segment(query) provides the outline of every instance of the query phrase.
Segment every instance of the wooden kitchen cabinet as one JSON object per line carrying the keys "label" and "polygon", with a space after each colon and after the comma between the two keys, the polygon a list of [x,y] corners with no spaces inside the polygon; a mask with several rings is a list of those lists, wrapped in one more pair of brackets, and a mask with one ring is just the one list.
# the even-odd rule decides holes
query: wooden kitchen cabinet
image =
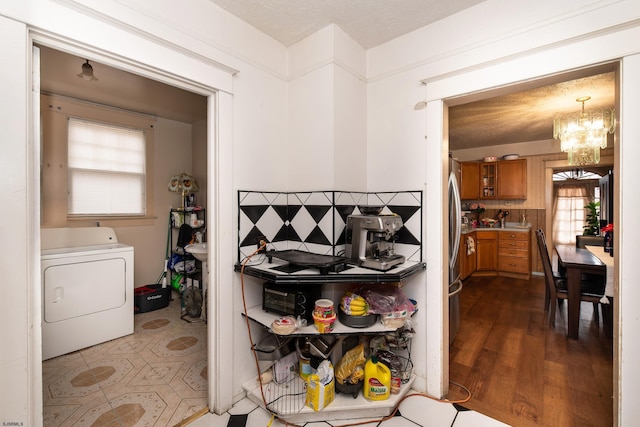
{"label": "wooden kitchen cabinet", "polygon": [[[472,233],[462,234],[461,239],[459,252],[460,266],[460,279],[464,280],[476,271],[477,250],[476,245],[476,232],[470,232]],[[472,242],[474,250],[470,254],[468,240],[472,238]]]}
{"label": "wooden kitchen cabinet", "polygon": [[460,196],[462,200],[477,199],[479,198],[480,183],[479,185],[480,170],[478,162],[460,162],[461,174]]}
{"label": "wooden kitchen cabinet", "polygon": [[497,179],[498,197],[501,199],[527,199],[527,159],[517,159],[515,160],[498,161],[497,174]]}
{"label": "wooden kitchen cabinet", "polygon": [[486,272],[496,272],[498,268],[498,231],[476,231],[476,271],[479,273]]}
{"label": "wooden kitchen cabinet", "polygon": [[498,269],[500,273],[514,274],[520,277],[528,279],[530,275],[531,256],[530,255],[530,232],[510,231],[498,231]]}
{"label": "wooden kitchen cabinet", "polygon": [[479,167],[480,171],[479,182],[480,186],[479,191],[479,199],[496,199],[498,194],[496,185],[497,177],[497,162],[482,162]]}
{"label": "wooden kitchen cabinet", "polygon": [[527,198],[527,159],[518,159],[514,160],[509,160],[490,162],[461,162],[461,199],[466,200],[481,199],[485,200],[490,199],[520,200]]}

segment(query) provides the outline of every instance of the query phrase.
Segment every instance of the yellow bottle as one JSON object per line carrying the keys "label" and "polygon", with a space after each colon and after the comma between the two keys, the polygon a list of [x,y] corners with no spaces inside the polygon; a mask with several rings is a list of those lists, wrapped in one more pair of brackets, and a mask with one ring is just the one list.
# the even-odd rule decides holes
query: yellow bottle
{"label": "yellow bottle", "polygon": [[389,398],[390,392],[391,374],[389,368],[384,364],[378,361],[377,356],[373,356],[365,363],[364,376],[364,388],[363,393],[365,398],[369,400],[385,400]]}

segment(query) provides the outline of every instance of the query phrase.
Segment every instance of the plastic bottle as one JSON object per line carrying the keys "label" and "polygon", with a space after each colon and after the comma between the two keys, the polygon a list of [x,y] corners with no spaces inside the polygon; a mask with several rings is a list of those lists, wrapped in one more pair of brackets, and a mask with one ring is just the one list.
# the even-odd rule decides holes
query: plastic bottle
{"label": "plastic bottle", "polygon": [[363,393],[365,398],[369,400],[384,400],[388,399],[390,394],[391,378],[390,369],[384,364],[378,361],[377,356],[373,356],[365,363],[364,376],[364,388]]}

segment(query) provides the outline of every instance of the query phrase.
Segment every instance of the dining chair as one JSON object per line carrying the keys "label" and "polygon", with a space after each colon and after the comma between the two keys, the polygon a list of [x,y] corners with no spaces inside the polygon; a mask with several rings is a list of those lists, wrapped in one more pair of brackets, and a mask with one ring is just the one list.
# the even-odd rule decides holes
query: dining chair
{"label": "dining chair", "polygon": [[[537,229],[536,235],[540,256],[543,264],[546,288],[545,293],[545,311],[549,310],[550,316],[549,325],[555,328],[556,304],[560,304],[567,299],[567,287],[566,278],[553,271],[544,233],[541,229]],[[595,320],[599,322],[599,314],[600,300],[604,294],[604,282],[601,280],[587,280],[583,278],[581,281],[581,301],[590,302],[593,304]]]}
{"label": "dining chair", "polygon": [[[587,245],[592,246],[605,246],[605,240],[604,236],[584,235],[576,235],[576,248],[586,248]],[[596,282],[601,279],[601,275],[594,274],[590,273],[584,273],[582,276],[583,280],[587,280]]]}
{"label": "dining chair", "polygon": [[588,245],[593,246],[605,246],[605,240],[604,236],[584,235],[576,235],[576,247],[580,248],[584,248]]}

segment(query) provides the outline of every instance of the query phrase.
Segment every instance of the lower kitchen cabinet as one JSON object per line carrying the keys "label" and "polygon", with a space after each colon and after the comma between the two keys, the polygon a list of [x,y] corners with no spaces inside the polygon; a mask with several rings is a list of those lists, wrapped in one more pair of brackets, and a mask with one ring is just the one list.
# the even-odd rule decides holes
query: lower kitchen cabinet
{"label": "lower kitchen cabinet", "polygon": [[[476,263],[475,274],[473,271],[468,274],[483,275],[500,275],[528,279],[530,276],[531,267],[530,236],[530,229],[512,230],[479,230],[475,232],[476,238]],[[465,258],[462,258],[462,269],[469,266],[464,266]],[[463,277],[468,271],[462,270]]]}
{"label": "lower kitchen cabinet", "polygon": [[530,266],[531,262],[530,251],[530,233],[528,230],[525,232],[515,231],[502,231],[498,232],[498,270],[503,273],[511,273],[517,275],[521,275],[528,279],[530,275]]}
{"label": "lower kitchen cabinet", "polygon": [[498,265],[498,235],[497,231],[484,231],[476,233],[477,237],[476,244],[477,259],[476,260],[476,271],[480,273],[485,272],[496,272]]}
{"label": "lower kitchen cabinet", "polygon": [[463,234],[461,239],[459,252],[460,266],[460,275],[461,280],[464,280],[476,271],[477,250],[476,245],[476,232],[470,232],[472,233]]}

